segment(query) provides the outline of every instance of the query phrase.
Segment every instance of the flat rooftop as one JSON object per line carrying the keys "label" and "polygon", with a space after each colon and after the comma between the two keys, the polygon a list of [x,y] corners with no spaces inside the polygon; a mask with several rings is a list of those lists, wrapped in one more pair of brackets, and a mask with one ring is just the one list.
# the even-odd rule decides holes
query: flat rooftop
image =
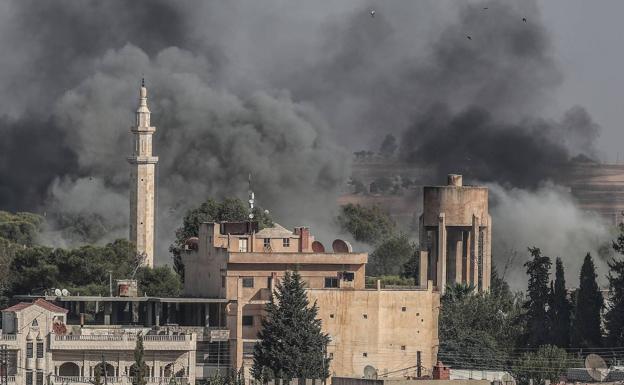
{"label": "flat rooftop", "polygon": [[177,297],[131,297],[109,296],[82,296],[78,295],[64,296],[32,295],[17,295],[13,297],[20,300],[34,300],[39,298],[43,298],[47,301],[66,302],[144,302],[167,303],[228,303],[229,300],[221,298],[207,298],[185,297],[175,298]]}

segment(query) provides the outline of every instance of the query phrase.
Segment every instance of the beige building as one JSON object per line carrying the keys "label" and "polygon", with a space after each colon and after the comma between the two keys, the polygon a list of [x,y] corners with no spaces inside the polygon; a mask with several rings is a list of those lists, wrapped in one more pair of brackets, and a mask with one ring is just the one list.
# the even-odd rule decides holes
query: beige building
{"label": "beige building", "polygon": [[232,367],[249,369],[252,365],[253,348],[256,342],[264,307],[270,299],[276,283],[287,271],[297,269],[308,287],[307,292],[311,302],[317,301],[324,331],[330,335],[331,341],[327,353],[332,359],[330,372],[334,375],[363,376],[365,367],[370,366],[380,375],[396,373],[407,368],[419,368],[422,375],[427,375],[436,361],[438,342],[438,317],[440,298],[430,282],[422,287],[408,289],[366,288],[365,283],[365,268],[368,257],[366,253],[353,252],[349,243],[339,240],[333,241],[332,252],[327,252],[306,227],[298,227],[291,231],[277,224],[259,231],[255,222],[237,223],[205,223],[201,225],[199,237],[189,239],[183,258],[185,266],[185,292],[190,296],[227,299],[226,315]]}
{"label": "beige building", "polygon": [[130,239],[136,246],[137,252],[144,255],[145,259],[144,264],[153,268],[154,254],[155,210],[155,166],[158,161],[158,157],[152,155],[152,137],[156,129],[150,122],[150,111],[147,104],[147,90],[143,82],[140,88],[139,106],[136,112],[136,121],[131,131],[134,136],[132,156],[128,157],[128,161],[131,165],[130,180]]}
{"label": "beige building", "polygon": [[432,280],[435,287],[443,294],[447,284],[461,283],[472,285],[482,292],[488,290],[490,285],[491,265],[491,232],[492,221],[488,209],[488,188],[480,186],[463,186],[461,175],[449,174],[447,186],[425,186],[423,190],[423,213],[420,217],[420,282]]}
{"label": "beige building", "polygon": [[173,377],[180,384],[195,382],[196,338],[194,334],[159,334],[150,328],[106,325],[94,326],[73,326],[67,324],[68,310],[53,304],[43,299],[38,299],[33,302],[25,302],[19,303],[2,311],[2,330],[0,334],[0,346],[5,346],[9,356],[8,373],[9,383],[20,385],[33,385],[79,383],[90,383],[94,378],[98,366],[106,373],[107,383],[124,385],[131,384],[134,370],[134,351],[138,333],[142,334],[144,339],[145,361],[148,367],[148,384],[169,384]]}

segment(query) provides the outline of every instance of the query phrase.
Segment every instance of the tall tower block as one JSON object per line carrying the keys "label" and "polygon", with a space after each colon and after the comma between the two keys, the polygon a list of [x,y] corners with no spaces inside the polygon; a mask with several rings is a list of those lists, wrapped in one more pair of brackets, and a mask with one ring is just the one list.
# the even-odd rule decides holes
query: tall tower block
{"label": "tall tower block", "polygon": [[155,197],[155,168],[159,158],[152,155],[152,136],[156,128],[150,125],[150,111],[147,104],[147,90],[143,80],[140,89],[140,95],[135,124],[131,129],[134,139],[132,156],[128,157],[128,161],[131,165],[130,180],[130,239],[136,246],[137,252],[145,255],[144,265],[153,267],[154,257]]}

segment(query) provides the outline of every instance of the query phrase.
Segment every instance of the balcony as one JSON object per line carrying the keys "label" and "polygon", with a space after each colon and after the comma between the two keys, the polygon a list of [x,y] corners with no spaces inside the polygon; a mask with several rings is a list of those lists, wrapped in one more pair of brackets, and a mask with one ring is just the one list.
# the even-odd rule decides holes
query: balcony
{"label": "balcony", "polygon": [[290,264],[288,265],[303,264],[346,265],[359,265],[367,263],[367,253],[301,253],[293,252],[289,253],[283,252],[230,252],[228,255],[228,263],[261,264]]}
{"label": "balcony", "polygon": [[[79,384],[85,384],[94,383],[95,377],[73,376],[52,376],[51,378],[51,383],[72,384],[74,383]],[[178,385],[184,385],[188,384],[188,377],[145,377],[147,384],[157,385],[155,384],[168,385],[173,382]],[[133,377],[127,376],[121,376],[117,377],[106,377],[106,382],[112,384],[128,385],[133,383]],[[100,381],[104,382],[103,376]]]}
{"label": "balcony", "polygon": [[17,338],[17,334],[0,334],[0,343],[1,345],[5,345],[10,349],[16,349],[18,346]]}
{"label": "balcony", "polygon": [[[50,335],[50,350],[81,350],[85,349],[100,350],[134,350],[136,344],[137,336],[133,334],[92,334],[88,335]],[[149,335],[143,336],[144,349],[155,351],[180,351],[195,350],[196,341],[193,334],[188,335]]]}

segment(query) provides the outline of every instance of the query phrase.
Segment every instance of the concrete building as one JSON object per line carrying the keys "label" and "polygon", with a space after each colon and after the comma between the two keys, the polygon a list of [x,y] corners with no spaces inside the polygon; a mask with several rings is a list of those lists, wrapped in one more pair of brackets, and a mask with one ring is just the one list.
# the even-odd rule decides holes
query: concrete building
{"label": "concrete building", "polygon": [[332,358],[331,371],[333,375],[363,376],[365,367],[370,366],[381,376],[401,368],[420,366],[423,375],[428,374],[436,361],[438,344],[438,316],[440,301],[439,293],[433,290],[432,282],[424,281],[424,286],[405,289],[387,289],[379,287],[365,288],[365,267],[368,256],[364,253],[353,252],[349,244],[340,240],[333,241],[332,252],[327,252],[306,227],[298,227],[291,231],[277,224],[273,227],[259,230],[255,222],[237,223],[203,223],[198,238],[189,238],[183,258],[185,269],[185,293],[193,297],[221,298],[227,300],[226,323],[229,333],[230,360],[234,368],[250,368],[264,307],[270,299],[276,283],[287,271],[297,269],[305,282],[310,302],[317,302],[324,331],[332,337],[327,353]]}
{"label": "concrete building", "polygon": [[134,139],[132,156],[128,157],[128,161],[131,165],[130,180],[130,239],[136,246],[137,252],[144,255],[145,259],[144,264],[153,268],[154,255],[155,211],[155,166],[158,161],[158,157],[152,155],[152,136],[157,128],[150,125],[150,111],[147,104],[147,90],[143,81],[140,90],[140,95],[135,124],[131,129]]}
{"label": "concrete building", "polygon": [[491,269],[491,241],[492,221],[488,209],[488,188],[478,186],[463,186],[461,175],[449,174],[447,186],[425,186],[423,190],[423,213],[420,217],[420,282],[432,280],[435,287],[443,294],[446,285],[457,283],[472,285],[481,291],[489,290]]}
{"label": "concrete building", "polygon": [[8,350],[8,381],[17,385],[40,385],[58,383],[90,383],[94,378],[97,366],[101,368],[102,377],[106,373],[108,383],[125,385],[131,384],[135,368],[133,354],[138,333],[142,333],[144,341],[145,359],[148,369],[148,384],[169,384],[173,377],[179,384],[193,384],[195,380],[195,368],[196,336],[191,333],[163,334],[148,328],[137,326],[116,327],[112,325],[86,326],[73,326],[68,324],[68,310],[40,298],[32,302],[19,303],[2,311],[2,331],[0,335],[0,345]]}

